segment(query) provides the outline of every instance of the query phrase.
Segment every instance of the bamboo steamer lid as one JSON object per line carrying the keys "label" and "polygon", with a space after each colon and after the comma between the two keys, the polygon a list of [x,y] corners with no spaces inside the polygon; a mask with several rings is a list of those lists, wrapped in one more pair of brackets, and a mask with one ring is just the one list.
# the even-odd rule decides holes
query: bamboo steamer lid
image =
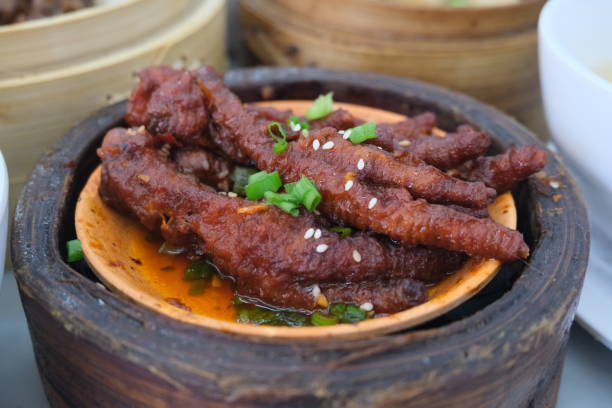
{"label": "bamboo steamer lid", "polygon": [[355,0],[349,7],[340,0],[321,2],[310,0],[295,2],[288,0],[242,0],[241,5],[241,19],[243,23],[245,42],[258,58],[268,64],[285,65],[314,66],[377,72],[420,79],[467,93],[523,119],[528,119],[532,111],[540,109],[540,101],[537,60],[537,36],[536,25],[539,12],[546,0],[527,0],[518,4],[501,7],[467,8],[458,9],[429,7],[411,7],[399,0]]}
{"label": "bamboo steamer lid", "polygon": [[[76,53],[72,56],[77,63],[57,63],[55,69],[6,78],[0,76],[0,146],[6,159],[10,178],[10,202],[13,209],[22,185],[35,162],[48,146],[82,119],[97,109],[125,98],[134,84],[137,72],[148,65],[167,64],[177,67],[195,68],[201,65],[212,65],[221,70],[226,67],[225,30],[225,2],[221,0],[192,0],[176,3],[177,7],[190,11],[179,15],[171,11],[176,2],[165,2],[170,15],[178,16],[163,27],[144,36],[137,36],[130,42],[109,50],[102,35],[87,57]],[[24,23],[18,31],[41,30],[42,26],[60,24],[70,32],[72,24],[81,25],[81,17],[96,25],[99,17],[110,34],[116,25],[121,32],[123,26],[102,12],[92,9],[78,17],[76,11],[67,24],[64,20],[69,15],[38,22]],[[144,19],[135,6],[147,3],[136,0],[127,3],[122,12],[131,14],[127,17],[121,14],[116,18],[126,24]],[[116,15],[119,5],[105,7],[103,11]],[[64,43],[54,44],[55,50],[65,50]],[[150,3],[159,8],[161,3],[154,0]],[[108,34],[109,40],[116,41],[116,36]],[[3,34],[0,30],[0,44],[4,41]],[[30,68],[37,71],[33,63]],[[90,18],[93,12],[97,18]]]}

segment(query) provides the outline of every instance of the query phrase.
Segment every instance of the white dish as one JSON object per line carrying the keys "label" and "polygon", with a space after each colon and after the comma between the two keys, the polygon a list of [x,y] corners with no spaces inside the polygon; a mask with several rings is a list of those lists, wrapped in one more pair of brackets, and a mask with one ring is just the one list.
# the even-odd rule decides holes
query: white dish
{"label": "white dish", "polygon": [[5,257],[7,242],[8,214],[8,185],[9,183],[7,170],[1,150],[0,151],[0,286],[1,286],[5,264]]}
{"label": "white dish", "polygon": [[546,117],[555,143],[579,183],[588,206],[592,237],[589,265],[577,313],[578,321],[603,343],[612,349],[612,320],[609,315],[612,305],[612,157],[612,83],[595,73],[593,68],[612,62],[612,25],[609,20],[612,15],[612,0],[550,0],[541,13],[539,24],[539,43],[540,73]]}

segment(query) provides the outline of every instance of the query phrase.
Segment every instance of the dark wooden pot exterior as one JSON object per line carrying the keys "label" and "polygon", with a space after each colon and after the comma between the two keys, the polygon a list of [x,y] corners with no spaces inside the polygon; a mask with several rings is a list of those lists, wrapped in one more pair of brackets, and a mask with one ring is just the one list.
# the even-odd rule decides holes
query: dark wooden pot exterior
{"label": "dark wooden pot exterior", "polygon": [[[11,251],[37,359],[49,399],[54,406],[79,406],[340,407],[554,407],[564,350],[582,284],[588,253],[588,232],[584,206],[562,165],[552,154],[545,172],[563,186],[554,192],[546,183],[533,178],[519,191],[520,227],[531,242],[532,254],[528,262],[509,267],[521,272],[510,291],[480,310],[448,324],[353,341],[315,341],[296,343],[239,337],[181,323],[117,297],[65,263],[63,249],[64,240],[74,237],[73,220],[75,200],[86,178],[97,163],[94,152],[106,130],[120,123],[126,105],[122,103],[106,108],[78,125],[38,162],[23,193],[17,210]],[[415,81],[367,74],[315,69],[265,68],[229,72],[226,81],[246,102],[261,99],[310,99],[325,91],[334,90],[336,100],[357,103],[409,114],[427,109],[440,113],[442,128],[465,121],[493,133],[499,147],[536,142],[526,129],[502,114],[467,97]]]}

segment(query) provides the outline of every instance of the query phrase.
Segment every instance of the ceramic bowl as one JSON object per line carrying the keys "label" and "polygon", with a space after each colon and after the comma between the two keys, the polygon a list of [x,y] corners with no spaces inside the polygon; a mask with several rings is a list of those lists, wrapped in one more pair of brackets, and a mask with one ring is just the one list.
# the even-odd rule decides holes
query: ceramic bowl
{"label": "ceramic bowl", "polygon": [[612,255],[609,250],[612,245],[612,217],[609,212],[612,201],[612,161],[609,156],[612,150],[612,83],[595,72],[606,65],[612,67],[612,25],[609,20],[612,15],[612,2],[608,0],[553,0],[546,5],[541,15],[539,26],[540,50],[540,71],[546,116],[554,142],[561,152],[578,181],[587,202],[593,237],[589,269],[578,314],[581,321],[612,349],[612,324],[607,314],[600,311],[612,309],[612,288]]}

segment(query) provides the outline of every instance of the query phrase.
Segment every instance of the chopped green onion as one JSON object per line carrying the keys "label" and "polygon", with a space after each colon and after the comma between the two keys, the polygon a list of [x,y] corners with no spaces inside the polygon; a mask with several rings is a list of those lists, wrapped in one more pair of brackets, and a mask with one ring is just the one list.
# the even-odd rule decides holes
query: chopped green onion
{"label": "chopped green onion", "polygon": [[201,279],[207,279],[211,278],[216,271],[214,267],[209,263],[202,259],[193,259],[188,265],[183,276],[183,280],[187,281],[191,281]]}
{"label": "chopped green onion", "polygon": [[232,304],[235,305],[244,305],[249,303],[248,301],[239,296],[235,296],[232,300]]}
{"label": "chopped green onion", "polygon": [[[278,154],[283,152],[287,149],[288,145],[287,140],[287,136],[285,132],[281,123],[275,121],[268,124],[268,133],[276,142],[273,147],[273,151]],[[281,136],[277,135],[274,130],[276,126],[277,131]]]}
{"label": "chopped green onion", "polygon": [[193,296],[202,294],[205,290],[209,283],[209,281],[204,279],[202,279],[192,280],[188,291],[188,294]]}
{"label": "chopped green onion", "polygon": [[67,262],[74,262],[84,259],[84,254],[82,248],[81,242],[79,239],[75,239],[66,242],[67,252]]}
{"label": "chopped green onion", "polygon": [[353,304],[348,304],[345,311],[340,319],[344,323],[356,323],[365,319],[366,319],[366,313],[357,306]]}
{"label": "chopped green onion", "polygon": [[297,116],[290,116],[288,119],[288,123],[291,129],[295,131],[307,129],[309,129],[309,123],[305,120],[301,120],[301,118]]}
{"label": "chopped green onion", "polygon": [[301,327],[310,325],[310,322],[308,316],[300,313],[294,312],[285,312],[281,314],[280,319],[286,326],[297,327]]}
{"label": "chopped green onion", "polygon": [[167,255],[177,255],[181,254],[186,250],[182,247],[176,246],[165,241],[166,242],[163,242],[158,251],[159,253]]}
{"label": "chopped green onion", "polygon": [[244,188],[247,198],[254,201],[261,199],[264,195],[264,193],[269,191],[274,192],[278,191],[282,185],[279,173],[276,171],[272,173],[268,173],[263,171],[251,175],[248,179],[248,183]]}
{"label": "chopped green onion", "polygon": [[315,185],[310,179],[302,175],[298,182],[290,183],[284,186],[286,192],[295,196],[302,205],[310,211],[314,211],[320,202],[322,198]]}
{"label": "chopped green onion", "polygon": [[367,317],[365,311],[361,309],[357,306],[353,304],[336,303],[331,305],[329,310],[331,314],[337,318],[343,323],[356,323],[366,319]]}
{"label": "chopped green onion", "polygon": [[297,199],[293,194],[282,194],[271,192],[266,192],[264,195],[267,201],[276,206],[282,210],[294,216],[299,216],[299,205],[300,203]]}
{"label": "chopped green onion", "polygon": [[332,316],[329,317],[324,315],[323,314],[318,312],[314,312],[311,316],[311,323],[315,326],[328,326],[338,324],[339,322],[337,318]]}
{"label": "chopped green onion", "polygon": [[306,116],[306,120],[314,120],[322,118],[330,114],[333,110],[333,92],[330,92],[325,95],[321,95],[315,100],[313,104],[308,110]]}
{"label": "chopped green onion", "polygon": [[240,323],[250,323],[249,310],[247,309],[242,309],[238,312],[237,321]]}
{"label": "chopped green onion", "polygon": [[376,138],[376,124],[372,122],[368,122],[358,126],[350,129],[350,134],[349,138],[353,144],[363,143],[366,140]]}
{"label": "chopped green onion", "polygon": [[337,233],[343,238],[347,237],[351,235],[353,231],[352,228],[348,227],[342,227],[336,226],[338,227],[331,227],[330,229],[335,232]]}
{"label": "chopped green onion", "polygon": [[233,182],[233,192],[241,196],[245,196],[245,188],[249,181],[249,177],[257,172],[257,170],[248,167],[236,166],[231,176],[230,177]]}

